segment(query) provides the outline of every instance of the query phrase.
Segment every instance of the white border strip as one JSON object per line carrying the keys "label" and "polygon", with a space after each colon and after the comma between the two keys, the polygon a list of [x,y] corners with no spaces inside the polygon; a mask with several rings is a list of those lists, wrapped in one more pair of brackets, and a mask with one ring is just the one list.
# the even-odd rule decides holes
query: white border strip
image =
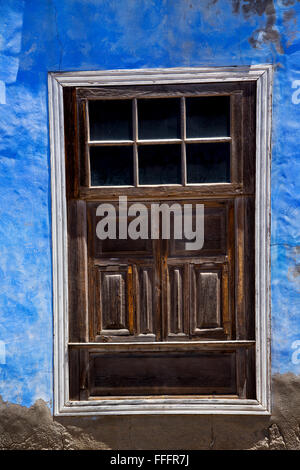
{"label": "white border strip", "polygon": [[[271,414],[270,359],[270,182],[272,86],[273,70],[271,65],[256,65],[247,67],[187,68],[64,72],[48,74],[51,165],[52,221],[53,301],[54,327],[54,415],[99,415],[144,414]],[[211,399],[185,400],[167,399],[135,400],[102,400],[91,402],[69,402],[68,391],[68,286],[67,227],[65,185],[65,165],[63,99],[62,87],[67,86],[97,86],[187,83],[227,82],[230,81],[257,81],[256,180],[255,231],[256,254],[255,259],[256,283],[256,378],[257,400]]]}

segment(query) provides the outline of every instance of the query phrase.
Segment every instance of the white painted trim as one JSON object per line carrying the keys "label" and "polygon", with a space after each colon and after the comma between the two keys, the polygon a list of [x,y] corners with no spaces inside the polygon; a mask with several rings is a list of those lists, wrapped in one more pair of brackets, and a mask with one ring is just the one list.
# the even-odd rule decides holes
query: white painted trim
{"label": "white painted trim", "polygon": [[150,69],[118,70],[91,71],[69,72],[60,72],[52,74],[59,83],[63,86],[87,86],[124,85],[159,84],[182,83],[204,83],[213,82],[258,80],[265,71],[268,66],[262,65],[253,65],[255,66],[231,67],[188,68]]}
{"label": "white painted trim", "polygon": [[[51,162],[53,276],[54,349],[54,415],[60,415],[170,414],[271,414],[271,391],[270,380],[271,376],[270,351],[270,180],[272,84],[273,70],[271,65],[257,65],[246,67],[184,68],[99,71],[89,71],[48,73]],[[67,352],[68,334],[68,319],[67,234],[65,184],[63,99],[62,88],[66,86],[100,86],[181,83],[198,83],[244,81],[257,81],[257,116],[255,234],[256,251],[255,260],[256,282],[256,344],[257,400],[211,399],[178,400],[174,399],[128,400],[102,400],[90,402],[69,402],[68,391],[68,356]]]}

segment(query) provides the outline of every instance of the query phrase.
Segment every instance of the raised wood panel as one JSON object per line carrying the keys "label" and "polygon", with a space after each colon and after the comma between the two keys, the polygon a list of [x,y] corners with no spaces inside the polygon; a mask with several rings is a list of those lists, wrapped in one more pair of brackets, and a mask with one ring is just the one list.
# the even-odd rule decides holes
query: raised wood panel
{"label": "raised wood panel", "polygon": [[187,295],[188,295],[188,264],[182,264],[180,265],[168,265],[168,282],[166,295],[167,297],[167,308],[168,340],[175,340],[175,341],[187,339],[189,330],[188,323],[188,316],[189,316]]}
{"label": "raised wood panel", "polygon": [[213,395],[236,394],[237,390],[236,379],[236,351],[205,352],[193,351],[189,352],[181,351],[167,353],[158,351],[146,352],[137,352],[133,351],[124,353],[90,353],[89,382],[91,396],[118,396],[165,395],[198,395],[209,394]]}
{"label": "raised wood panel", "polygon": [[129,256],[130,254],[135,256],[148,254],[151,255],[152,249],[152,245],[151,240],[140,240],[142,239],[134,240],[129,239],[127,240],[100,240],[96,237],[95,251],[96,249],[95,256],[98,257]]}
{"label": "raised wood panel", "polygon": [[92,280],[90,284],[91,294],[90,310],[91,322],[94,326],[91,332],[91,340],[102,342],[155,341],[157,337],[159,327],[157,326],[156,313],[158,305],[155,290],[155,274],[153,264],[137,264],[123,265],[115,264],[110,266],[96,265],[91,270],[91,276]]}
{"label": "raised wood panel", "polygon": [[107,266],[93,266],[90,272],[90,321],[91,325],[90,332],[90,337],[92,341],[105,342],[116,342],[129,341],[133,333],[134,313],[132,266],[128,265],[109,265]]}
{"label": "raised wood panel", "polygon": [[197,308],[195,323],[196,329],[207,328],[213,328],[220,327],[221,323],[220,312],[221,307],[220,290],[220,278],[219,273],[215,272],[210,273],[208,272],[198,273],[198,278],[196,282],[197,302],[196,300]]}
{"label": "raised wood panel", "polygon": [[192,330],[195,334],[199,330],[203,329],[221,327],[221,317],[220,313],[221,305],[220,273],[216,271],[217,272],[202,271],[199,269],[192,267],[191,284],[192,292],[191,301],[192,325]]}
{"label": "raised wood panel", "polygon": [[[219,203],[218,207],[214,207],[211,202],[201,201],[195,201],[185,202],[193,205],[193,211],[195,208],[195,204],[204,204],[204,244],[201,250],[186,250],[185,244],[190,241],[184,237],[181,239],[177,239],[171,238],[170,243],[170,256],[214,256],[227,255],[227,203]],[[195,230],[195,217],[193,217],[193,227]],[[171,230],[171,235],[174,233]]]}
{"label": "raised wood panel", "polygon": [[109,334],[120,335],[129,334],[128,313],[128,297],[127,274],[127,269],[122,270],[116,267],[109,267],[104,271],[100,271],[100,305],[101,327],[100,334]]}
{"label": "raised wood panel", "polygon": [[191,280],[190,283],[190,331],[192,336],[215,337],[223,338],[225,334],[223,326],[223,322],[222,315],[223,311],[222,300],[222,273],[221,266],[218,268],[213,266],[210,268],[191,264],[190,271]]}
{"label": "raised wood panel", "polygon": [[136,294],[137,302],[136,306],[137,318],[137,326],[138,334],[154,339],[155,337],[155,315],[156,303],[154,289],[154,271],[153,266],[145,266],[137,266],[137,279]]}
{"label": "raised wood panel", "polygon": [[169,319],[170,332],[175,333],[173,334],[183,333],[184,329],[184,307],[183,286],[183,282],[184,284],[182,269],[178,268],[173,268],[171,272],[170,279],[171,290],[170,294],[171,300],[170,304],[171,310],[170,314]]}
{"label": "raised wood panel", "polygon": [[[153,244],[151,239],[138,239],[134,240],[128,237],[125,239],[121,239],[118,232],[119,226],[118,204],[114,202],[108,202],[116,209],[116,239],[108,239],[102,240],[97,236],[96,231],[97,223],[102,219],[96,215],[97,208],[103,201],[92,202],[87,203],[88,231],[89,247],[89,254],[91,258],[101,258],[105,259],[114,257],[151,256],[153,252]],[[127,217],[128,224],[132,221],[133,217]]]}

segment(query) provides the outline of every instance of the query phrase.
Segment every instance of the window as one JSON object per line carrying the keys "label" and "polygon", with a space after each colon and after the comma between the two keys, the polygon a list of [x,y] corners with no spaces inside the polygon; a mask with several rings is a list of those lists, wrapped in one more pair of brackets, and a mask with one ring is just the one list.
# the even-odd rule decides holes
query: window
{"label": "window", "polygon": [[[246,69],[190,69],[54,74],[50,75],[50,115],[52,151],[53,214],[56,219],[53,232],[54,272],[54,306],[56,318],[55,369],[56,413],[204,412],[269,413],[268,287],[268,203],[270,83],[271,69],[268,65]],[[184,231],[182,238],[175,235],[175,216],[171,218],[170,237],[162,237],[162,227],[170,213],[185,214],[185,207],[204,207],[204,236],[201,248],[193,248]],[[144,205],[147,236],[135,240],[127,236],[128,227],[134,219],[131,205]],[[116,217],[114,239],[97,236],[98,224],[104,214],[98,210],[99,206],[110,207]],[[160,222],[160,236],[151,238],[152,209],[165,206]],[[193,227],[197,221],[193,211]]]}

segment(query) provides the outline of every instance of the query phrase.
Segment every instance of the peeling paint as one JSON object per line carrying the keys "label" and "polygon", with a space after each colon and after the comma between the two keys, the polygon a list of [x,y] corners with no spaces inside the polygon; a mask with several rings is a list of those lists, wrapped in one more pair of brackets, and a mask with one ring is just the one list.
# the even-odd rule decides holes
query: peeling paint
{"label": "peeling paint", "polygon": [[287,47],[288,47],[293,44],[294,41],[296,40],[299,28],[298,23],[296,10],[292,9],[289,10],[285,11],[284,10],[283,19],[283,24],[286,31],[287,43]]}
{"label": "peeling paint", "polygon": [[258,15],[260,17],[265,16],[265,24],[252,33],[249,39],[250,44],[255,48],[260,48],[265,43],[272,43],[275,45],[277,52],[283,54],[283,47],[282,47],[280,34],[276,25],[276,12],[273,0],[232,0],[233,8],[233,12],[236,14],[242,12],[245,19],[248,20],[254,15]]}

